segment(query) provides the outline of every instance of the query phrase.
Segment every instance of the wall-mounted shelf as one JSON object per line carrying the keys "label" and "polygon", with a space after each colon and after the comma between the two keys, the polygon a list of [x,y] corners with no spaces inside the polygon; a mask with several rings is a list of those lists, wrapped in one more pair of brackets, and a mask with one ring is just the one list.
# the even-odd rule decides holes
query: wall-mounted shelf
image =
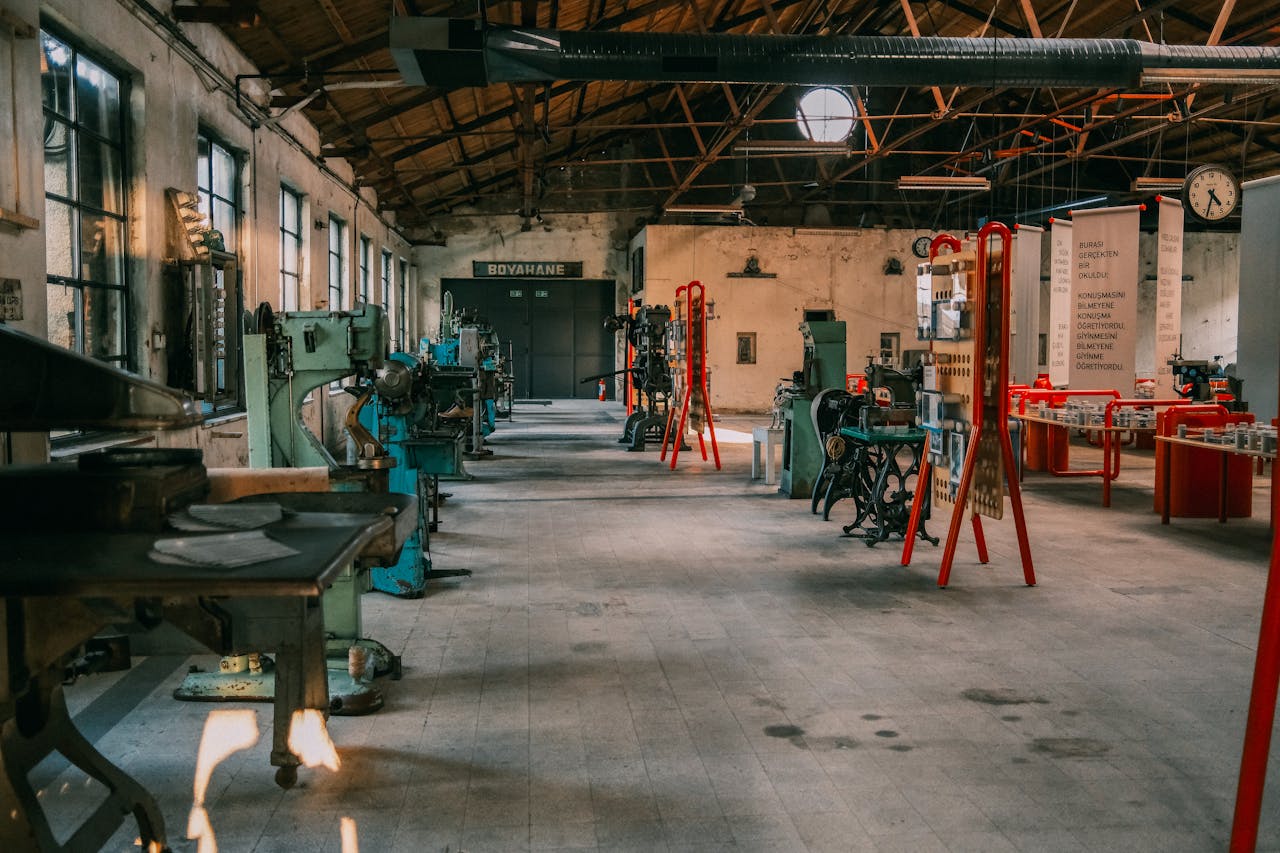
{"label": "wall-mounted shelf", "polygon": [[23,214],[0,207],[0,225],[8,225],[19,229],[34,230],[40,228],[40,220]]}

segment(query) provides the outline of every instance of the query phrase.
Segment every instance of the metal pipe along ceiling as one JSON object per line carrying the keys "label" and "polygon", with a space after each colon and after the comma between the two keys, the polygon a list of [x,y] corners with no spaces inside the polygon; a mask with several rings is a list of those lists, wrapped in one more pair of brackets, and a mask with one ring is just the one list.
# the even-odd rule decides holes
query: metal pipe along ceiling
{"label": "metal pipe along ceiling", "polygon": [[497,26],[482,28],[477,20],[394,17],[390,29],[391,51],[407,84],[453,87],[560,80],[592,80],[908,86],[952,85],[969,86],[1137,87],[1145,83],[1184,81],[1209,82],[1280,81],[1280,48],[1239,46],[1219,47],[1162,45],[1126,39],[1061,39],[771,35],[621,32],[572,32]]}

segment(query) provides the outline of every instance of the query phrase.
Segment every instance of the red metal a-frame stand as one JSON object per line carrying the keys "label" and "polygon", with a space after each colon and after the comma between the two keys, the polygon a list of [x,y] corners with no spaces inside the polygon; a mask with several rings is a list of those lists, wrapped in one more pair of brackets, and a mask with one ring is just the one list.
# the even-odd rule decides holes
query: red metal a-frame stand
{"label": "red metal a-frame stand", "polygon": [[[660,459],[665,462],[668,445],[672,446],[670,469],[675,469],[686,428],[691,400],[695,393],[699,395],[705,414],[706,424],[710,435],[715,467],[720,471],[721,465],[715,434],[713,413],[706,381],[706,310],[704,289],[700,281],[693,281],[676,289],[676,303],[685,295],[686,310],[685,359],[686,373],[682,404],[677,428],[673,433],[674,407],[669,412]],[[699,431],[698,440],[703,461],[708,459],[704,436]]]}
{"label": "red metal a-frame stand", "polygon": [[[1233,853],[1251,853],[1255,850],[1280,680],[1280,538],[1273,534],[1268,577],[1264,598],[1249,709],[1246,726],[1229,850]],[[1277,467],[1273,465],[1272,480],[1273,520],[1280,479]]]}
{"label": "red metal a-frame stand", "polygon": [[[977,303],[974,314],[973,407],[972,425],[945,545],[937,585],[944,588],[948,585],[984,430],[994,429],[1001,449],[1003,472],[1011,502],[1025,582],[1030,586],[1036,584],[1008,421],[1009,310],[1011,291],[1012,232],[1002,223],[990,222],[978,232],[977,279],[971,300]],[[988,317],[992,302],[988,290],[989,270],[988,241],[997,234],[1003,242],[1000,300],[996,303],[1000,317]],[[913,503],[901,561],[902,565],[909,565],[924,503],[923,496],[919,495]],[[973,511],[971,515],[979,562],[986,564],[989,559],[980,515]],[[949,235],[938,235],[930,246],[930,260],[944,244],[956,252],[963,250],[960,241]],[[916,487],[931,488],[927,444]],[[998,361],[989,393],[986,388],[988,353],[998,347]]]}

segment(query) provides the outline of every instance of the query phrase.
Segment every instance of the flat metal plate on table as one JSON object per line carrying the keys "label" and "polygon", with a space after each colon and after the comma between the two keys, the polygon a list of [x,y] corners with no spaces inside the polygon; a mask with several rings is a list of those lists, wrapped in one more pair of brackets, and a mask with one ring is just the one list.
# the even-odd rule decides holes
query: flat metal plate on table
{"label": "flat metal plate on table", "polygon": [[[158,539],[172,537],[171,533],[119,533],[62,531],[54,536],[46,532],[6,533],[0,556],[0,597],[65,596],[112,598],[116,597],[219,596],[317,596],[376,540],[391,536],[395,526],[390,516],[361,515],[351,523],[301,527],[278,524],[264,528],[273,539],[299,553],[294,556],[239,567],[177,566],[156,563],[147,556]],[[193,539],[203,535],[222,535],[192,533]]]}
{"label": "flat metal plate on table", "polygon": [[234,503],[270,502],[280,505],[285,514],[281,522],[268,529],[302,530],[356,523],[362,519],[381,516],[390,519],[391,525],[381,535],[369,541],[358,557],[372,565],[393,565],[403,544],[418,526],[417,496],[391,493],[349,492],[284,492],[247,496]]}

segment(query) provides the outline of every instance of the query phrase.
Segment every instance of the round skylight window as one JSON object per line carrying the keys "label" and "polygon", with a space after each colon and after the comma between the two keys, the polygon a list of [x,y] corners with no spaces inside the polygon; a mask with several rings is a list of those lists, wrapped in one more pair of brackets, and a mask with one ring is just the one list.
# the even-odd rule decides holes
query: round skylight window
{"label": "round skylight window", "polygon": [[808,90],[798,101],[796,119],[801,132],[807,139],[816,142],[840,142],[845,140],[852,131],[856,111],[853,100],[843,91],[830,87],[819,87]]}

